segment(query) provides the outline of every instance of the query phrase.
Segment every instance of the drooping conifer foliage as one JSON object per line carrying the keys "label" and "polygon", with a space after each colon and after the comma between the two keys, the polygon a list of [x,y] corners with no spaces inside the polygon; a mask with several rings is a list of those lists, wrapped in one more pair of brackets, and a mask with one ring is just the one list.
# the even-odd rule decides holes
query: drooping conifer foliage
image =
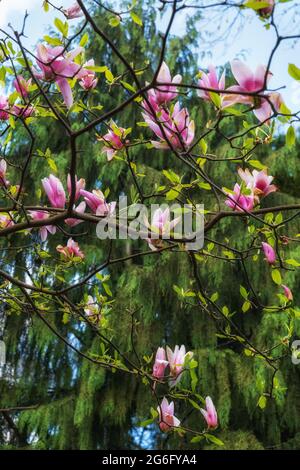
{"label": "drooping conifer foliage", "polygon": [[[296,449],[300,445],[299,372],[300,298],[298,293],[300,260],[297,127],[300,110],[288,108],[280,92],[271,88],[272,69],[282,42],[299,41],[300,31],[287,26],[281,18],[299,15],[299,5],[290,1],[223,2],[139,1],[131,4],[80,0],[64,9],[55,1],[44,0],[39,7],[56,19],[34,49],[29,49],[24,37],[30,35],[30,18],[25,15],[22,30],[0,30],[0,78],[3,90],[0,100],[0,211],[1,261],[0,272],[1,314],[0,445],[2,449],[215,449]],[[271,50],[269,61],[253,69],[238,58],[219,68],[200,66],[214,43],[204,29],[213,14],[218,42],[218,21],[230,18],[229,35],[235,24],[257,16],[257,27],[269,29]],[[288,72],[297,83],[300,79],[297,57]],[[177,34],[178,18],[185,23],[184,32]]]}

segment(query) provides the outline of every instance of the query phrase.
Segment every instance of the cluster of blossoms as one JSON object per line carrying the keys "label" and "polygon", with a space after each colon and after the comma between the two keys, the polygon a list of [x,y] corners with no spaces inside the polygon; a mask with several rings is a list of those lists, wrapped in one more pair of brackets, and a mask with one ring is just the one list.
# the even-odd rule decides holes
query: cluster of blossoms
{"label": "cluster of blossoms", "polygon": [[259,65],[254,72],[245,64],[239,60],[233,60],[231,63],[231,69],[232,73],[238,84],[231,86],[226,89],[225,82],[225,73],[218,79],[216,68],[211,65],[208,73],[202,72],[198,85],[200,88],[198,91],[198,96],[207,101],[213,101],[216,92],[222,92],[220,95],[220,107],[223,109],[236,104],[243,104],[251,106],[255,115],[260,122],[267,123],[275,112],[279,112],[284,100],[279,92],[264,92],[272,75],[265,66]]}
{"label": "cluster of blossoms", "polygon": [[[4,121],[9,119],[10,114],[12,116],[23,118],[25,119],[33,115],[35,110],[33,106],[29,104],[25,104],[15,103],[12,105],[10,105],[8,96],[1,95],[0,98],[0,120]],[[15,90],[23,101],[28,97],[32,83],[32,79],[26,80],[22,75],[17,75],[13,83]]]}
{"label": "cluster of blossoms", "polygon": [[225,204],[235,211],[248,212],[252,210],[259,203],[261,198],[265,197],[271,193],[276,191],[277,189],[276,185],[271,184],[274,178],[268,175],[266,170],[258,171],[253,169],[252,174],[248,169],[244,170],[239,168],[238,173],[242,181],[241,185],[236,183],[232,192],[226,191],[229,197],[226,199]]}
{"label": "cluster of blossoms", "polygon": [[[157,350],[153,367],[152,375],[155,379],[162,380],[165,376],[165,371],[168,366],[169,368],[169,386],[174,387],[180,380],[186,364],[192,359],[193,355],[191,351],[187,352],[184,344],[180,347],[176,344],[174,351],[167,346],[166,349],[160,346]],[[174,414],[174,402],[169,403],[165,396],[157,409],[159,416],[159,427],[164,432],[170,431],[172,427],[180,427],[180,422]],[[209,429],[215,429],[218,425],[217,413],[210,397],[206,397],[206,409],[201,409],[201,413],[203,414]]]}
{"label": "cluster of blossoms", "polygon": [[[159,139],[159,141],[150,141],[155,148],[164,149],[173,148],[179,150],[186,150],[191,144],[194,138],[195,132],[195,128],[194,121],[190,119],[189,113],[186,108],[181,108],[180,104],[178,101],[168,109],[166,104],[177,97],[178,93],[175,85],[181,83],[182,78],[181,75],[177,75],[172,79],[169,68],[165,62],[163,62],[159,71],[157,78],[158,85],[156,89],[151,89],[148,93],[147,99],[143,101],[142,106],[144,111],[142,114],[149,127]],[[170,85],[160,85],[160,83],[167,83]],[[174,82],[174,86],[169,84]]]}
{"label": "cluster of blossoms", "polygon": [[[164,397],[161,403],[157,408],[158,413],[159,417],[159,426],[162,432],[169,432],[172,428],[180,426],[180,421],[174,414],[174,402],[169,403],[166,397]],[[200,409],[201,412],[206,422],[208,429],[216,429],[218,425],[218,418],[216,410],[212,400],[209,396],[205,398],[206,409]]]}
{"label": "cluster of blossoms", "polygon": [[69,109],[73,103],[73,95],[71,86],[69,82],[70,79],[74,79],[79,80],[79,85],[85,90],[90,90],[96,87],[98,81],[92,68],[95,66],[93,58],[82,65],[75,62],[75,59],[83,52],[83,48],[79,46],[72,51],[66,52],[63,46],[52,47],[44,44],[39,44],[37,47],[37,65],[41,71],[34,70],[35,77],[41,80],[48,82],[55,83],[61,92],[65,103]]}

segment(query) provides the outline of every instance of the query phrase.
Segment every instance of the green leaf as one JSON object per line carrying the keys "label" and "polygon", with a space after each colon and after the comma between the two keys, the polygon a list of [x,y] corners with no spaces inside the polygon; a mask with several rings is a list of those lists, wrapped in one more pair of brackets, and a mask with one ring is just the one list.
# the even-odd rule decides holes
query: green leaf
{"label": "green leaf", "polygon": [[43,8],[45,12],[48,12],[49,10],[49,5],[47,0],[44,0],[43,4]]}
{"label": "green leaf", "polygon": [[286,263],[295,267],[300,267],[300,263],[294,259],[289,259],[285,261]]}
{"label": "green leaf", "polygon": [[131,13],[130,11],[130,15],[132,19],[137,25],[142,26],[143,26],[143,22],[142,21],[138,15],[132,11]]}
{"label": "green leaf", "polygon": [[102,284],[104,289],[108,296],[109,295],[111,297],[112,297],[112,293],[109,286],[107,285],[109,284],[104,283]]}
{"label": "green leaf", "polygon": [[251,305],[252,304],[248,301],[245,301],[242,306],[242,312],[245,313],[250,309]]}
{"label": "green leaf", "polygon": [[62,43],[60,39],[58,38],[52,37],[48,35],[44,35],[43,39],[49,44],[54,46],[58,46],[62,45]]}
{"label": "green leaf", "polygon": [[300,81],[300,69],[295,65],[290,63],[288,67],[288,72],[291,77],[298,81]]}
{"label": "green leaf", "polygon": [[275,284],[280,285],[282,284],[282,279],[280,271],[277,269],[273,269],[271,275],[273,280]]}
{"label": "green leaf", "polygon": [[269,7],[270,5],[267,1],[249,0],[244,5],[245,7],[250,8],[254,10],[260,10],[260,9]]}
{"label": "green leaf", "polygon": [[112,27],[116,27],[120,24],[120,20],[121,20],[119,16],[116,15],[116,16],[111,17],[109,20],[109,25]]}
{"label": "green leaf", "polygon": [[62,33],[63,37],[67,37],[68,36],[68,32],[69,28],[68,22],[64,22],[58,18],[55,18],[54,23],[57,29]]}
{"label": "green leaf", "polygon": [[288,147],[292,147],[295,143],[296,139],[296,136],[295,131],[293,126],[289,126],[289,127],[286,134],[286,143]]}
{"label": "green leaf", "polygon": [[192,438],[190,442],[193,443],[197,443],[204,439],[204,436],[196,436]]}
{"label": "green leaf", "polygon": [[266,169],[266,166],[261,163],[260,161],[256,160],[249,160],[249,162],[248,162],[251,166],[255,168],[255,169],[262,170]]}
{"label": "green leaf", "polygon": [[82,37],[79,44],[82,47],[84,47],[87,43],[89,39],[89,37],[88,33],[85,33]]}
{"label": "green leaf", "polygon": [[264,409],[266,406],[267,402],[267,398],[263,395],[261,395],[258,401],[258,404],[259,408]]}
{"label": "green leaf", "polygon": [[205,434],[205,437],[211,442],[219,446],[223,446],[225,444],[222,441],[215,436],[211,434]]}
{"label": "green leaf", "polygon": [[107,68],[106,67],[105,73],[104,71],[106,79],[110,82],[113,82],[114,81],[114,77],[111,71]]}
{"label": "green leaf", "polygon": [[248,300],[248,295],[249,295],[246,289],[241,284],[240,287],[240,293],[242,297],[246,300]]}
{"label": "green leaf", "polygon": [[166,196],[166,200],[170,201],[176,199],[178,196],[178,191],[171,189],[171,190],[167,192]]}

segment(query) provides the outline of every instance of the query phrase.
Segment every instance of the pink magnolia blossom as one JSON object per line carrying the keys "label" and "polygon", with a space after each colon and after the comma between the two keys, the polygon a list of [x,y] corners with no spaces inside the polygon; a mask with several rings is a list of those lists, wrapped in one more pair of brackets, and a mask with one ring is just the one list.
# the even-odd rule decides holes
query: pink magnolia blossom
{"label": "pink magnolia blossom", "polygon": [[3,229],[10,227],[14,225],[15,225],[10,215],[4,214],[0,214],[0,228]]}
{"label": "pink magnolia blossom", "polygon": [[29,89],[32,83],[32,79],[31,78],[27,80],[22,76],[20,75],[18,75],[14,81],[13,84],[18,94],[23,98],[27,97],[29,92]]}
{"label": "pink magnolia blossom", "polygon": [[9,181],[6,180],[7,164],[5,160],[3,159],[1,159],[0,162],[0,185],[7,186],[9,185]]}
{"label": "pink magnolia blossom", "polygon": [[88,298],[84,311],[87,317],[88,317],[91,319],[101,320],[101,315],[99,306],[95,300],[90,294],[88,297]]}
{"label": "pink magnolia blossom", "polygon": [[229,197],[225,200],[225,204],[229,207],[235,211],[243,212],[246,211],[248,212],[252,210],[254,206],[255,199],[253,193],[249,195],[245,195],[241,193],[241,188],[237,182],[234,187],[234,192],[233,194],[227,193]]}
{"label": "pink magnolia blossom", "polygon": [[174,107],[173,111],[170,113],[162,109],[155,118],[147,113],[142,113],[145,121],[160,140],[159,142],[155,141],[150,141],[155,148],[162,149],[169,149],[169,144],[176,149],[183,150],[190,146],[194,138],[195,130],[195,125],[193,120],[190,120],[188,110],[185,108],[180,109],[180,105],[178,101]]}
{"label": "pink magnolia blossom", "polygon": [[46,81],[55,82],[63,95],[64,101],[67,107],[70,108],[73,103],[73,97],[71,87],[68,81],[68,78],[74,78],[81,70],[81,66],[77,64],[73,61],[75,57],[79,55],[82,51],[82,47],[78,47],[72,51],[65,53],[63,46],[50,47],[40,43],[37,47],[37,63],[42,72],[35,72],[35,76],[40,79]]}
{"label": "pink magnolia blossom", "polygon": [[258,2],[268,3],[269,5],[269,6],[258,9],[257,10],[260,15],[264,17],[267,17],[271,15],[273,11],[275,3],[275,0],[258,0]]}
{"label": "pink magnolia blossom", "polygon": [[274,264],[276,260],[276,255],[275,251],[271,245],[265,242],[262,242],[262,248],[266,257],[266,261],[270,264]]}
{"label": "pink magnolia blossom", "polygon": [[94,60],[95,59],[91,59],[83,65],[83,67],[80,72],[79,75],[81,80],[79,82],[80,86],[85,90],[90,90],[95,88],[98,82],[98,78],[96,76],[95,72],[92,70],[87,69],[88,66],[92,67],[95,65]]}
{"label": "pink magnolia blossom", "polygon": [[107,160],[111,161],[117,152],[119,150],[123,148],[125,144],[124,140],[125,136],[125,129],[121,127],[118,127],[112,120],[109,131],[103,136],[98,138],[98,140],[105,143],[105,145],[102,150],[102,152],[106,152]]}
{"label": "pink magnolia blossom", "polygon": [[78,257],[82,259],[84,258],[84,253],[81,251],[79,246],[77,242],[76,242],[71,238],[69,238],[69,239],[66,246],[58,245],[55,249],[64,256],[64,257],[69,259],[74,257]]}
{"label": "pink magnolia blossom", "polygon": [[14,104],[12,108],[12,114],[21,118],[23,118],[25,119],[33,115],[35,111],[35,108],[31,105],[20,106],[19,104]]}
{"label": "pink magnolia blossom", "polygon": [[157,350],[155,358],[155,363],[154,361],[152,376],[158,379],[162,379],[164,376],[165,370],[168,365],[168,361],[166,359],[166,353],[164,348],[160,346]]}
{"label": "pink magnolia blossom", "polygon": [[84,16],[84,14],[81,8],[77,2],[75,2],[71,7],[62,10],[67,19],[73,19],[78,18]]}
{"label": "pink magnolia blossom", "polygon": [[175,418],[174,411],[174,401],[169,404],[168,400],[164,397],[161,403],[157,408],[157,410],[159,414],[159,426],[161,430],[161,431],[166,432],[170,431],[173,427],[178,427],[180,426],[180,422],[176,416]]}
{"label": "pink magnolia blossom", "polygon": [[[226,106],[238,103],[248,104],[253,105],[258,98],[247,94],[248,93],[263,92],[266,76],[266,85],[272,75],[271,72],[267,72],[267,68],[263,65],[259,65],[254,72],[245,64],[239,60],[236,59],[231,62],[231,69],[234,77],[238,83],[238,85],[231,86],[225,91],[234,91],[236,94],[229,94],[224,97],[224,103],[226,103]],[[238,94],[239,92],[244,94]],[[258,108],[261,106],[257,106]]]}
{"label": "pink magnolia blossom", "polygon": [[101,190],[94,190],[91,192],[84,190],[80,190],[80,193],[84,198],[87,204],[90,208],[96,215],[103,216],[107,216],[111,215],[114,211],[116,206],[116,202],[107,203],[103,194]]}
{"label": "pink magnolia blossom", "polygon": [[200,410],[205,419],[206,423],[207,423],[208,429],[214,429],[218,427],[218,418],[216,410],[212,400],[209,396],[205,398],[206,405],[206,409],[202,409]]}
{"label": "pink magnolia blossom", "polygon": [[167,352],[167,356],[169,363],[170,371],[170,375],[173,377],[170,381],[170,386],[172,387],[176,385],[180,381],[186,360],[191,359],[194,354],[190,351],[186,353],[186,348],[182,344],[180,348],[177,344],[173,352],[169,347],[166,348]]}
{"label": "pink magnolia blossom", "polygon": [[9,119],[9,112],[8,114],[9,106],[7,97],[3,96],[0,96],[0,120],[5,120]]}
{"label": "pink magnolia blossom", "polygon": [[[76,174],[75,176],[76,189],[75,192],[75,203],[79,198],[81,189],[85,189],[85,179],[81,178],[78,181],[77,176]],[[70,174],[68,174],[67,179],[67,189],[70,196],[71,196],[71,179]]]}
{"label": "pink magnolia blossom", "polygon": [[260,106],[254,109],[253,112],[259,121],[267,124],[269,120],[274,114],[274,112],[279,112],[281,107],[284,103],[283,98],[281,94],[277,92],[271,92],[264,95],[269,99],[261,98],[260,101]]}
{"label": "pink magnolia blossom", "polygon": [[293,299],[293,295],[292,292],[289,287],[288,287],[285,285],[280,286],[283,288],[285,297],[290,301],[294,300]]}
{"label": "pink magnolia blossom", "polygon": [[[155,100],[158,105],[165,104],[173,99],[178,95],[177,91],[176,86],[168,85],[164,86],[162,85],[158,85],[154,92],[151,96],[155,96]],[[157,83],[166,83],[180,84],[182,80],[182,76],[178,74],[172,79],[171,74],[169,68],[165,62],[163,62],[160,68],[157,78]]]}
{"label": "pink magnolia blossom", "polygon": [[[216,91],[225,89],[225,71],[222,74],[219,80],[218,78],[215,66],[211,65],[209,67],[209,72],[206,74],[205,72],[201,72],[201,77],[198,82],[198,86],[211,89],[217,90]],[[197,95],[207,101],[211,101],[211,92],[206,90],[197,89]],[[221,102],[223,98],[223,95],[221,95]]]}
{"label": "pink magnolia blossom", "polygon": [[[144,221],[146,225],[151,231],[151,232],[161,236],[165,235],[167,238],[170,234],[170,231],[174,229],[174,227],[178,224],[182,217],[178,217],[171,221],[170,220],[170,210],[168,207],[163,211],[160,207],[155,211],[152,218],[151,226],[147,220]],[[150,237],[147,241],[149,246],[151,250],[155,251],[163,246],[163,242],[161,238],[154,238],[150,239]]]}
{"label": "pink magnolia blossom", "polygon": [[[83,223],[83,220],[78,219],[74,218],[68,218],[64,220],[66,224],[71,227],[77,226],[79,224]],[[84,214],[86,208],[86,204],[83,200],[77,207],[77,209],[74,205],[74,209],[77,213],[81,214]]]}
{"label": "pink magnolia blossom", "polygon": [[248,169],[244,170],[239,167],[238,172],[240,177],[245,183],[248,188],[250,187],[255,195],[259,197],[264,197],[273,192],[277,191],[277,187],[275,185],[271,184],[274,178],[273,176],[267,174],[267,170],[258,171],[253,169],[252,174]]}
{"label": "pink magnolia blossom", "polygon": [[48,178],[44,178],[42,179],[42,183],[43,187],[52,206],[58,208],[64,208],[65,206],[66,198],[64,189],[62,184],[60,180],[55,176],[51,174]]}
{"label": "pink magnolia blossom", "polygon": [[[40,237],[43,242],[47,239],[48,233],[53,234],[57,233],[56,232],[56,226],[50,225],[46,225],[48,226],[43,226],[39,228]],[[29,213],[30,217],[34,220],[44,220],[49,218],[49,213],[45,211],[41,210],[30,210]]]}

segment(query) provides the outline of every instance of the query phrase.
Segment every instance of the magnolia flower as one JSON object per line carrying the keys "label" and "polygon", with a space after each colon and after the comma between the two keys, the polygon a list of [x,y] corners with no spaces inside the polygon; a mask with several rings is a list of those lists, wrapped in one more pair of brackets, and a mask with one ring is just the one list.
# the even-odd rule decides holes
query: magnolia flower
{"label": "magnolia flower", "polygon": [[107,160],[111,161],[118,150],[122,149],[124,146],[125,129],[116,125],[112,120],[111,122],[109,131],[103,136],[98,138],[98,140],[105,143],[105,145],[102,150],[102,152],[106,152]]}
{"label": "magnolia flower", "polygon": [[210,397],[209,396],[205,398],[206,405],[206,409],[202,409],[200,410],[206,421],[208,428],[209,429],[213,429],[217,428],[218,424],[218,418],[216,410],[214,405]]}
{"label": "magnolia flower", "polygon": [[[83,223],[83,220],[78,219],[74,218],[69,218],[65,219],[65,222],[68,226],[73,227],[79,224]],[[86,204],[83,200],[77,207],[77,209],[74,205],[73,210],[80,214],[84,214],[86,208]]]}
{"label": "magnolia flower", "polygon": [[168,149],[170,145],[177,149],[183,150],[190,146],[194,138],[195,130],[194,120],[190,120],[188,110],[185,108],[180,109],[180,105],[177,101],[171,114],[163,109],[162,109],[155,118],[147,113],[142,113],[145,121],[160,140],[159,142],[155,141],[150,141],[155,148],[162,149]]}
{"label": "magnolia flower", "polygon": [[165,370],[168,365],[168,361],[166,360],[166,356],[165,349],[161,347],[160,346],[157,350],[155,358],[155,363],[154,361],[152,376],[158,379],[162,379],[164,376]]}
{"label": "magnolia flower", "polygon": [[[160,208],[156,209],[153,215],[151,225],[149,223],[146,219],[145,224],[151,231],[159,236],[164,236],[168,237],[170,235],[170,231],[174,229],[174,227],[178,224],[182,217],[178,217],[171,221],[170,220],[170,209],[167,207],[164,211]],[[163,246],[163,242],[161,238],[152,238],[146,240],[151,250],[155,251]]]}
{"label": "magnolia flower", "polygon": [[[267,86],[268,81],[272,75],[264,65],[259,65],[254,72],[245,64],[239,60],[233,60],[231,63],[231,68],[233,75],[238,83],[238,85],[231,86],[225,91],[234,91],[235,93],[224,96],[224,103],[226,106],[239,103],[254,105],[256,100],[260,98],[246,94],[249,93],[262,92],[265,86],[265,78]],[[240,92],[244,93],[241,95],[238,93]],[[260,105],[255,107],[260,108]]]}
{"label": "magnolia flower", "polygon": [[[232,194],[228,192],[227,193],[229,197],[224,201],[226,205],[234,210],[242,212],[245,211],[250,211],[253,209],[255,200],[252,192],[250,195],[243,195],[241,192],[241,187],[236,183],[234,187],[234,191],[233,194]],[[250,190],[250,188],[247,189]]]}
{"label": "magnolia flower", "polygon": [[78,18],[84,15],[83,10],[82,12],[81,8],[77,2],[75,2],[71,7],[62,10],[67,19],[73,19]]}
{"label": "magnolia flower", "polygon": [[[155,100],[158,105],[164,104],[170,101],[178,95],[177,91],[176,86],[168,85],[164,86],[162,85],[158,85],[154,92]],[[159,72],[157,76],[157,83],[169,83],[180,84],[182,80],[182,76],[178,74],[172,79],[169,68],[165,62],[163,62],[160,68]]]}
{"label": "magnolia flower", "polygon": [[289,300],[287,301],[291,301],[293,300],[293,296],[292,292],[289,287],[288,287],[285,285],[280,286],[283,288],[285,297]]}
{"label": "magnolia flower", "polygon": [[[76,186],[75,193],[75,202],[77,201],[80,196],[80,191],[85,188],[85,179],[81,178],[78,181],[77,176],[76,174],[75,176],[75,182]],[[70,174],[68,174],[67,179],[67,189],[70,196],[71,196],[71,179]]]}
{"label": "magnolia flower", "polygon": [[80,249],[78,243],[76,242],[71,238],[69,238],[69,239],[66,246],[58,245],[55,249],[64,256],[64,257],[69,259],[74,257],[78,257],[82,259],[84,258],[84,254]]}
{"label": "magnolia flower", "polygon": [[98,78],[96,78],[96,73],[92,70],[87,69],[88,66],[92,67],[96,64],[94,64],[94,59],[91,59],[83,65],[83,67],[80,72],[80,76],[81,80],[79,82],[80,86],[85,90],[90,90],[95,88],[98,82]]}
{"label": "magnolia flower", "polygon": [[11,216],[6,214],[0,214],[0,228],[3,229],[10,227],[14,225],[14,223]]}
{"label": "magnolia flower", "polygon": [[32,79],[31,78],[27,80],[22,76],[20,75],[18,75],[15,79],[13,83],[14,86],[18,94],[23,98],[28,96],[29,90],[30,87],[32,83]]}
{"label": "magnolia flower", "polygon": [[261,16],[266,17],[270,16],[272,14],[274,7],[275,4],[275,0],[258,0],[258,2],[268,3],[270,5],[266,7],[258,8],[256,9]]}
{"label": "magnolia flower", "polygon": [[83,51],[82,47],[78,47],[72,51],[66,53],[63,46],[52,47],[41,44],[37,45],[37,63],[42,72],[35,72],[35,76],[40,79],[46,81],[55,82],[63,95],[64,101],[67,107],[70,108],[73,103],[73,97],[71,87],[68,81],[68,78],[74,78],[81,70],[81,66],[72,61]]}
{"label": "magnolia flower", "polygon": [[23,118],[25,119],[33,115],[35,111],[34,107],[32,105],[28,105],[22,106],[18,104],[14,104],[12,108],[12,114],[21,118]]}
{"label": "magnolia flower", "polygon": [[262,248],[266,257],[265,260],[270,264],[274,264],[276,260],[276,254],[272,246],[269,244],[265,242],[262,242]]}
{"label": "magnolia flower", "polygon": [[[48,233],[48,231],[51,235],[56,233],[56,226],[50,225],[46,225],[48,226],[43,226],[39,228],[40,237],[43,242],[47,239]],[[34,220],[44,220],[49,218],[49,213],[45,211],[39,210],[30,210],[29,212],[28,210],[30,217]]]}
{"label": "magnolia flower", "polygon": [[261,98],[260,106],[252,111],[260,122],[267,123],[269,119],[273,116],[275,111],[279,112],[281,107],[284,103],[283,98],[281,94],[277,92],[272,92],[264,94],[269,99]]}
{"label": "magnolia flower", "polygon": [[[211,65],[208,67],[209,71],[207,74],[201,71],[201,76],[197,86],[212,89],[216,90],[216,91],[225,89],[225,71],[222,74],[219,80],[218,78],[215,66]],[[211,101],[211,92],[207,90],[202,90],[197,90],[197,95],[207,101]],[[223,95],[221,95],[221,100],[223,99]]]}
{"label": "magnolia flower", "polygon": [[103,194],[101,190],[93,190],[93,193],[80,189],[80,193],[84,198],[87,204],[90,208],[96,215],[103,216],[107,216],[111,215],[114,211],[116,206],[116,202],[107,203]]}
{"label": "magnolia flower", "polygon": [[248,189],[250,187],[255,195],[259,197],[264,197],[273,192],[277,191],[277,187],[271,183],[275,177],[272,176],[268,176],[266,169],[261,171],[253,170],[252,173],[247,169],[245,170],[238,168],[238,173],[240,177],[245,183]]}
{"label": "magnolia flower", "polygon": [[7,97],[3,96],[0,96],[0,120],[5,120],[9,119],[9,114],[7,111],[9,110],[9,106]]}
{"label": "magnolia flower", "polygon": [[170,375],[173,377],[170,381],[170,386],[173,387],[178,383],[181,378],[184,367],[186,360],[191,359],[194,354],[190,351],[186,353],[185,345],[182,344],[180,348],[177,344],[173,352],[169,347],[166,348],[167,352],[167,357],[169,362],[170,370]]}
{"label": "magnolia flower", "polygon": [[49,178],[44,178],[42,179],[42,183],[43,187],[52,206],[58,208],[64,208],[65,206],[66,198],[64,189],[62,184],[60,180],[55,176],[51,174],[50,174]]}
{"label": "magnolia flower", "polygon": [[178,427],[180,426],[180,422],[174,415],[174,401],[169,404],[168,400],[164,397],[161,403],[157,408],[157,410],[159,414],[159,426],[161,430],[161,431],[166,432],[170,431],[172,427]]}
{"label": "magnolia flower", "polygon": [[0,162],[0,185],[8,186],[9,185],[9,181],[6,180],[7,164],[5,160],[3,159],[1,159]]}
{"label": "magnolia flower", "polygon": [[88,296],[88,300],[84,309],[85,315],[92,319],[95,319],[99,321],[101,318],[101,316],[99,306],[92,296],[90,295]]}

